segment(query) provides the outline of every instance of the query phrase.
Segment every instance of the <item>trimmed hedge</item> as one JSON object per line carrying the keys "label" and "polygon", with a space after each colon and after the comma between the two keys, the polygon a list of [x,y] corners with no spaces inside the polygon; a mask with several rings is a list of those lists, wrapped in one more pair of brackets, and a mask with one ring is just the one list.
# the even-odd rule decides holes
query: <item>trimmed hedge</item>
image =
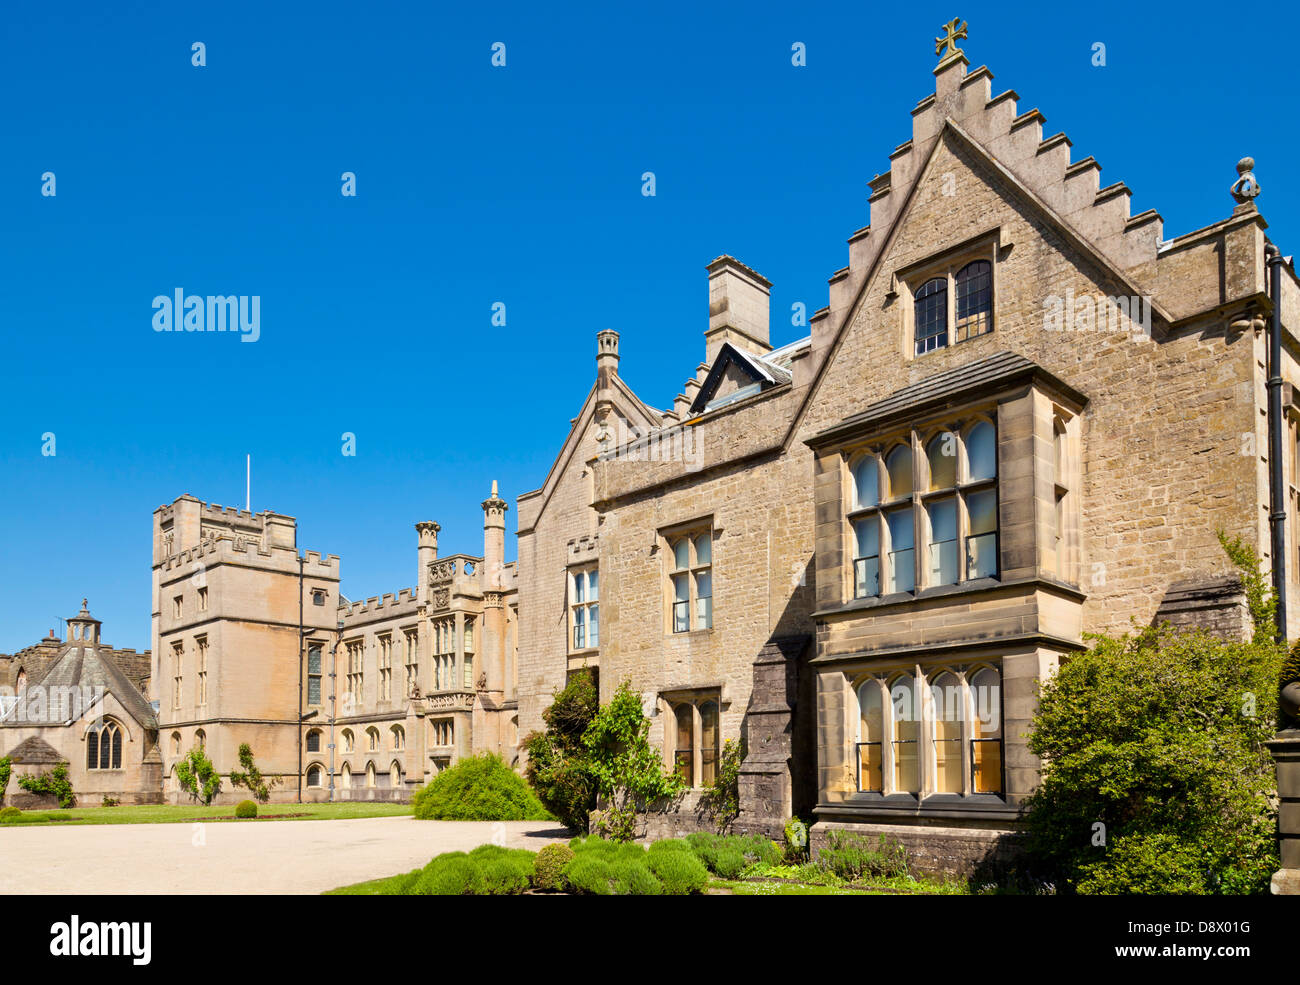
{"label": "trimmed hedge", "polygon": [[412,800],[415,818],[439,820],[553,820],[526,782],[499,757],[489,752],[478,756],[465,759],[434,777],[431,782],[417,791]]}
{"label": "trimmed hedge", "polygon": [[241,819],[249,819],[257,817],[257,804],[251,800],[246,799],[239,802],[235,809],[235,817]]}
{"label": "trimmed hedge", "polygon": [[647,855],[647,865],[660,882],[664,895],[688,895],[702,892],[708,882],[709,876],[705,865],[689,850],[663,849],[656,851],[653,844]]}
{"label": "trimmed hedge", "polygon": [[540,849],[534,861],[533,884],[537,889],[563,890],[566,886],[562,869],[576,856],[572,849],[562,844],[553,844]]}
{"label": "trimmed hedge", "polygon": [[7,806],[0,809],[0,823],[10,823],[21,817],[23,813],[21,809],[13,806]]}

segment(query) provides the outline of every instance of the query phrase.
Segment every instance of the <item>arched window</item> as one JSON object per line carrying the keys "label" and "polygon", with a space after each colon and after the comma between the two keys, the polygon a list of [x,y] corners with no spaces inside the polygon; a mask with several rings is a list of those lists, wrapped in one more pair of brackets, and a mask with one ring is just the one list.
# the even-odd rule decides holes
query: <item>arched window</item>
{"label": "arched window", "polygon": [[404,730],[402,726],[395,724],[390,729],[392,740],[392,748],[395,750],[400,750],[404,748]]}
{"label": "arched window", "polygon": [[342,752],[346,753],[350,753],[354,751],[354,746],[355,742],[354,733],[349,729],[343,729],[341,733],[341,740]]}
{"label": "arched window", "polygon": [[892,743],[894,763],[893,778],[893,791],[919,793],[920,786],[919,753],[919,709],[916,699],[914,679],[909,675],[901,675],[890,681],[890,693],[892,708]]}
{"label": "arched window", "polygon": [[91,728],[86,734],[87,752],[87,770],[122,769],[122,729],[114,720],[106,719],[101,726]]}
{"label": "arched window", "polygon": [[860,714],[858,741],[859,790],[869,792],[883,792],[882,780],[883,750],[882,742],[884,718],[880,682],[873,678],[865,681],[857,688]]}
{"label": "arched window", "polygon": [[320,766],[314,764],[309,766],[306,775],[306,785],[310,788],[319,788],[322,784],[322,776],[323,772]]}
{"label": "arched window", "polygon": [[352,772],[349,764],[345,762],[342,766],[341,773],[341,786],[345,789],[350,789],[352,785]]}
{"label": "arched window", "polygon": [[198,748],[204,749],[206,744],[206,732],[202,729],[198,729],[195,734],[195,741]]}
{"label": "arched window", "polygon": [[993,668],[983,667],[970,676],[970,686],[973,709],[971,751],[972,792],[1001,794],[1003,789],[1002,777],[1003,753],[1001,711],[1001,687],[1000,674]]}
{"label": "arched window", "polygon": [[929,490],[951,489],[957,485],[958,435],[951,431],[943,431],[933,437],[926,447],[926,452],[930,475]]}
{"label": "arched window", "polygon": [[889,451],[886,457],[886,465],[888,484],[887,499],[894,500],[910,496],[913,491],[912,453],[909,444],[899,444]]}
{"label": "arched window", "polygon": [[366,732],[367,738],[367,743],[368,751],[376,751],[379,747],[380,737],[378,729],[374,727],[369,727]]}
{"label": "arched window", "polygon": [[693,764],[694,758],[694,733],[693,706],[689,704],[678,705],[675,711],[676,723],[676,749],[675,758],[677,773],[690,788],[694,786]]}
{"label": "arched window", "polygon": [[991,264],[985,260],[975,260],[960,269],[956,276],[956,308],[955,341],[960,342],[992,331],[991,310]]}
{"label": "arched window", "polygon": [[321,730],[317,729],[311,729],[306,736],[306,752],[319,752],[321,744]]}
{"label": "arched window", "polygon": [[26,689],[27,685],[27,671],[23,668],[19,669],[16,681],[16,690],[20,693]]}
{"label": "arched window", "polygon": [[968,481],[972,483],[995,479],[997,471],[995,432],[993,425],[987,421],[980,421],[971,428],[966,437],[966,445],[968,468]]}
{"label": "arched window", "polygon": [[875,455],[867,454],[858,459],[852,469],[854,488],[854,504],[857,509],[873,507],[879,504],[879,468]]}
{"label": "arched window", "polygon": [[391,764],[389,773],[390,777],[390,783],[391,787],[396,789],[401,787],[402,783],[402,773],[400,765],[395,759]]}
{"label": "arched window", "polygon": [[178,756],[181,754],[182,738],[180,732],[173,732],[171,735],[171,749],[172,755]]}
{"label": "arched window", "polygon": [[878,512],[853,523],[855,547],[854,566],[854,597],[859,598],[880,595],[880,525]]}
{"label": "arched window", "polygon": [[913,510],[910,506],[905,506],[885,512],[886,525],[889,538],[889,578],[888,591],[893,592],[907,592],[915,589],[915,574]]}
{"label": "arched window", "polygon": [[962,793],[961,746],[965,699],[963,690],[957,677],[952,672],[944,671],[933,678],[931,685],[932,706],[934,719],[935,773],[935,791],[942,793]]}
{"label": "arched window", "polygon": [[699,705],[701,724],[701,787],[711,787],[716,781],[719,752],[719,708],[717,702],[709,701]]}
{"label": "arched window", "polygon": [[373,761],[372,761],[367,764],[366,773],[366,786],[373,789],[376,785],[376,770]]}
{"label": "arched window", "polygon": [[914,306],[913,311],[915,327],[915,350],[918,355],[946,346],[948,342],[947,321],[947,277],[932,279],[923,284],[913,295]]}

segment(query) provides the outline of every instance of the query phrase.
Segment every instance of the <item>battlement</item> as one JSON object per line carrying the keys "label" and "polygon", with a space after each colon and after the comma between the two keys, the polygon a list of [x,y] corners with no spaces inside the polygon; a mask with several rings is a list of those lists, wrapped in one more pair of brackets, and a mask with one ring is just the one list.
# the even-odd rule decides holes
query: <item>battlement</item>
{"label": "battlement", "polygon": [[363,601],[341,602],[339,606],[340,617],[344,622],[371,621],[377,618],[393,617],[417,613],[418,601],[416,590],[412,588],[402,588],[397,594],[385,593],[381,596],[373,596]]}

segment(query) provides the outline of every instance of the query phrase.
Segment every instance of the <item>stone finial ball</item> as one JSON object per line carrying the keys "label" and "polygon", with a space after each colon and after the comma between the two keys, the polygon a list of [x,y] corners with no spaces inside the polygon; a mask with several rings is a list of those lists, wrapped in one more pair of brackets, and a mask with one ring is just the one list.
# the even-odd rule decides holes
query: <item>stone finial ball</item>
{"label": "stone finial ball", "polygon": [[1239,174],[1243,174],[1248,171],[1252,171],[1255,165],[1255,160],[1251,157],[1244,157],[1237,163],[1236,168]]}

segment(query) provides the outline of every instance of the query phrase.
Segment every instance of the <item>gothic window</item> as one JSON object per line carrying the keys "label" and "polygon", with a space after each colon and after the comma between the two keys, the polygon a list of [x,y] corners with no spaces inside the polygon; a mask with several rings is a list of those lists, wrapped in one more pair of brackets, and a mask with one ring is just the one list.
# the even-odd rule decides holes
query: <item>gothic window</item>
{"label": "gothic window", "polygon": [[881,682],[870,677],[859,686],[858,693],[860,714],[857,750],[859,789],[868,792],[883,792],[882,764],[883,760],[883,710]]}
{"label": "gothic window", "polygon": [[366,786],[373,789],[376,785],[376,769],[372,760],[371,762],[367,763],[366,772]]}
{"label": "gothic window", "polygon": [[402,774],[400,764],[395,760],[391,763],[389,772],[390,778],[390,785],[394,788],[400,788],[402,781]]}
{"label": "gothic window", "polygon": [[390,728],[391,738],[391,747],[395,750],[402,750],[404,747],[404,741],[405,737],[404,728],[400,725],[395,724]]}
{"label": "gothic window", "polygon": [[[924,588],[996,576],[998,557],[995,426],[979,417],[963,431],[958,423],[925,435],[914,432],[881,450],[871,449],[850,454],[847,460],[850,485],[847,533],[852,553],[851,587],[854,599],[916,590],[918,575]],[[912,456],[913,440],[925,454]]]}
{"label": "gothic window", "polygon": [[377,637],[379,701],[392,701],[392,639],[391,634],[384,634]]}
{"label": "gothic window", "polygon": [[947,321],[948,287],[946,278],[934,278],[921,285],[913,295],[916,355],[919,355],[948,345]]}
{"label": "gothic window", "polygon": [[176,710],[182,708],[183,678],[183,642],[178,641],[173,644],[172,708]]}
{"label": "gothic window", "polygon": [[206,745],[206,732],[202,729],[198,729],[195,734],[195,739],[197,747],[201,749],[204,749]]}
{"label": "gothic window", "polygon": [[90,729],[86,734],[87,752],[87,769],[92,770],[122,769],[122,730],[119,724],[111,719],[105,719],[102,725]]}
{"label": "gothic window", "polygon": [[341,745],[343,753],[350,753],[354,751],[355,741],[354,734],[351,729],[343,729],[341,733]]}
{"label": "gothic window", "polygon": [[345,644],[345,649],[347,665],[347,689],[356,705],[360,705],[363,699],[364,677],[364,642],[361,638]]}
{"label": "gothic window", "polygon": [[958,342],[987,333],[992,330],[992,267],[988,260],[975,260],[963,267],[955,277],[956,288],[955,335],[954,341]]}
{"label": "gothic window", "polygon": [[306,778],[306,785],[310,788],[319,788],[322,784],[323,769],[318,765],[314,764],[308,767]]}
{"label": "gothic window", "polygon": [[927,279],[912,294],[912,313],[915,355],[920,355],[989,333],[993,330],[992,315],[993,268],[989,260],[975,259],[959,267],[953,266]]}
{"label": "gothic window", "polygon": [[321,747],[321,730],[317,729],[308,730],[306,737],[306,752],[319,752]]}
{"label": "gothic window", "polygon": [[593,565],[569,571],[570,618],[572,649],[577,650],[599,647],[599,591],[597,567]]}
{"label": "gothic window", "polygon": [[691,704],[678,705],[675,711],[676,726],[676,740],[675,761],[677,773],[686,784],[693,787],[694,739],[694,710]]}
{"label": "gothic window", "polygon": [[713,696],[702,696],[675,703],[672,708],[675,730],[674,767],[679,776],[691,787],[702,788],[712,786],[716,781],[721,748],[719,703],[715,691]]}
{"label": "gothic window", "polygon": [[181,753],[181,748],[182,738],[180,732],[173,732],[171,736],[171,752],[173,756],[179,756]]}
{"label": "gothic window", "polygon": [[418,644],[418,628],[405,632],[405,651],[406,655],[405,676],[405,692],[406,696],[412,695],[419,679]]}
{"label": "gothic window", "polygon": [[207,662],[208,642],[206,636],[196,638],[196,704],[201,707],[206,706],[208,694],[207,669]]}
{"label": "gothic window", "polygon": [[378,729],[374,727],[369,727],[366,732],[367,738],[367,750],[374,751],[379,749],[380,737]]}
{"label": "gothic window", "polygon": [[200,612],[204,612],[208,610],[208,589],[204,587],[197,588],[198,608]]}
{"label": "gothic window", "polygon": [[1001,717],[1001,681],[999,672],[991,667],[983,667],[970,676],[970,686],[974,713],[971,717],[971,790],[977,793],[1003,793],[1003,743]]}
{"label": "gothic window", "polygon": [[894,763],[893,778],[893,791],[918,793],[920,789],[919,750],[920,731],[914,679],[910,675],[904,674],[894,678],[889,684],[892,729],[891,742]]}
{"label": "gothic window", "polygon": [[341,771],[341,785],[343,789],[350,789],[352,785],[352,777],[351,768],[349,764],[345,762],[342,766]]}
{"label": "gothic window", "polygon": [[307,670],[307,704],[312,705],[320,705],[322,701],[322,682],[323,678],[322,665],[322,646],[318,644],[311,644],[308,649]]}

